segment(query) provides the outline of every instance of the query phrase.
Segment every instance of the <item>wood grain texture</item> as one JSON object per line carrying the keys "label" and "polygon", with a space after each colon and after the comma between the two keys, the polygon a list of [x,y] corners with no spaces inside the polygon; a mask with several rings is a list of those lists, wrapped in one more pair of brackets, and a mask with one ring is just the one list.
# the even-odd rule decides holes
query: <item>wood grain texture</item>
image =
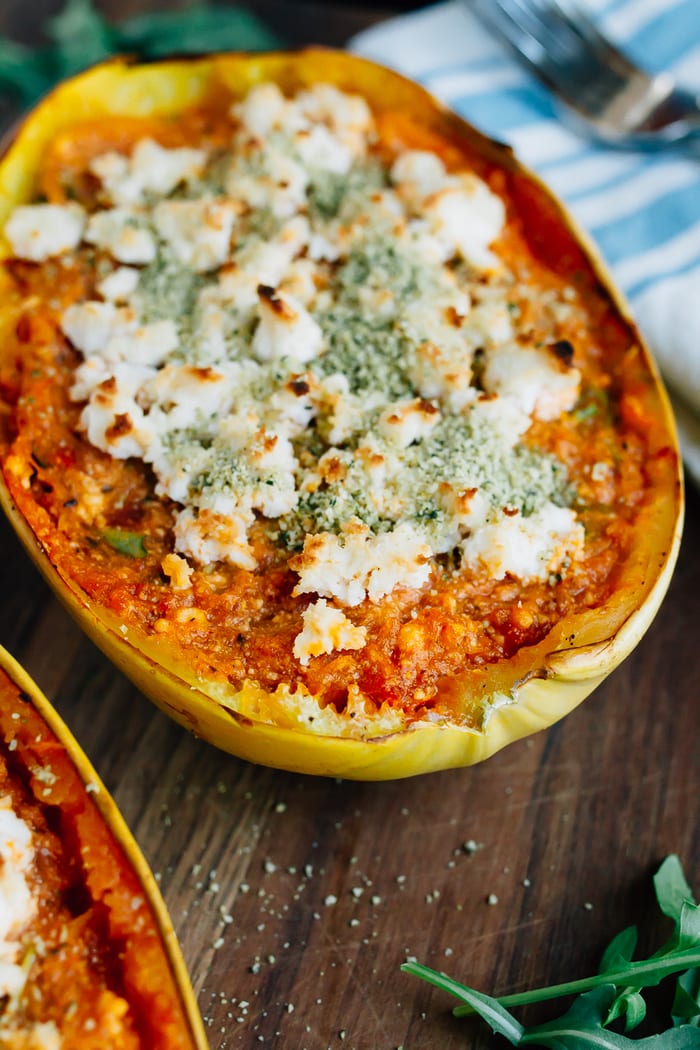
{"label": "wood grain texture", "polygon": [[[644,948],[661,935],[652,904],[650,874],[669,851],[680,854],[690,879],[700,892],[700,765],[698,754],[700,675],[697,623],[700,616],[700,497],[691,489],[685,538],[672,587],[650,632],[630,658],[585,704],[552,730],[515,745],[478,767],[395,783],[369,784],[316,780],[251,766],[212,749],[166,719],[86,641],[46,588],[6,524],[0,522],[0,640],[29,670],[73,729],[114,796],[159,878],[209,1030],[212,1050],[265,1047],[287,1050],[435,1050],[492,1046],[482,1027],[450,1017],[448,999],[398,971],[409,954],[489,992],[505,993],[531,984],[573,978],[592,971],[610,935],[636,920]],[[3,0],[0,27],[30,38],[40,13],[57,9],[49,0],[34,6]],[[314,39],[336,41],[339,16],[347,32],[377,16],[377,10],[330,12],[318,10]],[[158,5],[130,0],[129,5],[102,4],[107,12],[153,9]]]}

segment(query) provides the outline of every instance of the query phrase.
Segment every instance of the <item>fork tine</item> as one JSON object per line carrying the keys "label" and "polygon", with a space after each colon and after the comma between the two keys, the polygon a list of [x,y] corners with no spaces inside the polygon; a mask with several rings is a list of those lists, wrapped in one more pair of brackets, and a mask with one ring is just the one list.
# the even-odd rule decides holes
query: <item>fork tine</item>
{"label": "fork tine", "polygon": [[566,33],[587,45],[591,56],[595,55],[599,61],[608,68],[612,67],[620,76],[628,76],[639,72],[638,68],[616,47],[601,33],[596,24],[575,0],[532,0],[544,22],[550,20],[557,33]]}
{"label": "fork tine", "polygon": [[511,46],[524,57],[538,76],[570,103],[598,109],[618,92],[630,74],[638,71],[600,35],[588,18],[580,33],[573,20],[576,6],[568,3],[569,11],[565,13],[554,0],[472,0],[472,7],[483,20],[503,36]]}
{"label": "fork tine", "polygon": [[478,17],[513,48],[538,77],[558,95],[580,117],[584,117],[599,137],[615,145],[633,144],[639,148],[650,149],[669,144],[689,143],[691,152],[700,141],[700,98],[678,88],[669,74],[651,75],[636,66],[614,45],[608,41],[575,0],[467,0]]}

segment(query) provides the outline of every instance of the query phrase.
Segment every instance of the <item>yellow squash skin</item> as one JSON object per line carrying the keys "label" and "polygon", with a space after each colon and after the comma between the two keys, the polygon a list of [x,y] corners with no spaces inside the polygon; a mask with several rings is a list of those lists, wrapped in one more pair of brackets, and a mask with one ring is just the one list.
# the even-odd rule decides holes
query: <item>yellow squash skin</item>
{"label": "yellow squash skin", "polygon": [[146,861],[114,801],[105,788],[94,768],[74,737],[53,706],[24,669],[4,648],[0,645],[0,669],[27,699],[52,736],[60,743],[104,822],[136,878],[155,921],[169,969],[178,993],[186,1028],[182,1038],[192,1050],[209,1050],[203,1024],[171,921],[156,881]]}
{"label": "yellow squash skin", "polygon": [[[73,581],[58,574],[0,481],[0,501],[23,543],[55,591],[94,642],[164,711],[202,738],[247,760],[298,772],[366,780],[392,779],[479,762],[509,743],[552,724],[573,709],[630,653],[650,624],[667,589],[679,548],[683,514],[682,475],[671,408],[654,364],[636,332],[626,307],[588,238],[540,182],[515,159],[509,149],[481,135],[418,86],[381,67],[345,53],[314,49],[300,52],[259,55],[226,54],[140,66],[118,58],[59,86],[21,125],[0,166],[0,229],[15,206],[30,199],[44,147],[55,134],[79,121],[117,115],[175,114],[207,97],[218,86],[238,96],[260,81],[273,80],[285,91],[323,81],[364,95],[375,110],[403,109],[428,128],[458,140],[528,184],[530,193],[582,250],[590,268],[638,346],[645,382],[644,407],[656,421],[649,453],[668,447],[670,454],[659,459],[654,497],[641,508],[635,525],[632,548],[616,590],[602,608],[565,618],[543,641],[496,666],[477,686],[467,676],[456,685],[462,696],[482,702],[488,715],[479,731],[454,724],[419,722],[402,731],[365,739],[321,735],[304,728],[301,715],[280,714],[274,699],[250,682],[240,689],[196,678],[186,666],[177,664],[159,641],[124,627],[112,614],[94,605]],[[2,325],[11,323],[0,314],[0,354],[2,350]]]}

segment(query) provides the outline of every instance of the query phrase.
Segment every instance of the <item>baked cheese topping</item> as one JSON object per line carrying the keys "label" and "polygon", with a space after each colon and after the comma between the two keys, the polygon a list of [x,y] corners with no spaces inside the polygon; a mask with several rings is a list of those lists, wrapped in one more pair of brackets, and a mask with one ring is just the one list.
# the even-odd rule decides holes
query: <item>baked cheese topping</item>
{"label": "baked cheese topping", "polygon": [[259,564],[250,529],[262,523],[271,542],[288,552],[298,595],[315,595],[293,650],[302,665],[319,653],[362,647],[365,638],[341,609],[384,599],[398,588],[424,588],[441,554],[493,579],[547,580],[582,555],[584,533],[571,504],[572,491],[563,464],[522,440],[534,421],[551,421],[574,407],[582,380],[567,346],[530,345],[509,298],[514,278],[498,255],[506,209],[500,197],[474,173],[450,173],[437,153],[404,148],[388,163],[378,157],[373,116],[363,99],[320,84],[287,99],[273,84],[261,84],[233,107],[234,131],[229,150],[167,149],[144,137],[128,155],[112,151],[92,159],[90,173],[99,183],[99,207],[89,213],[78,204],[37,204],[16,208],[4,231],[16,256],[37,262],[79,249],[80,240],[99,249],[96,297],[69,305],[60,318],[63,334],[82,355],[70,396],[83,406],[80,426],[91,444],[119,459],[138,458],[154,470],[157,495],[175,501],[175,555],[163,570],[176,589],[188,588],[191,567],[223,562],[252,573]]}

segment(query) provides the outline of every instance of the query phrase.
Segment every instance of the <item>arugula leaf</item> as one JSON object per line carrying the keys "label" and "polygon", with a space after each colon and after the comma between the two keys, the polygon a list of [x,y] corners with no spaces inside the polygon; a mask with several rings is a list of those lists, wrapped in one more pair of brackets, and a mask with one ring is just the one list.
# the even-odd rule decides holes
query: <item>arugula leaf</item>
{"label": "arugula leaf", "polygon": [[123,23],[118,29],[118,40],[121,50],[136,50],[154,57],[175,53],[233,49],[256,50],[275,47],[280,41],[251,12],[231,7],[210,6],[206,4],[195,4],[185,11],[154,13],[135,17]]}
{"label": "arugula leaf", "polygon": [[664,914],[678,923],[680,919],[683,905],[686,901],[694,903],[693,893],[685,878],[681,864],[677,855],[671,854],[663,861],[653,878],[654,889],[659,907]]}
{"label": "arugula leaf", "polygon": [[65,0],[63,8],[47,25],[48,47],[34,50],[0,36],[0,89],[17,97],[22,104],[29,104],[45,93],[61,78],[72,75],[112,54],[127,51],[148,59],[174,54],[189,54],[231,49],[242,50],[259,50],[277,47],[281,41],[250,11],[239,7],[212,4],[205,0],[176,12],[165,12],[135,16],[112,27],[94,7],[92,0]]}
{"label": "arugula leaf", "polygon": [[[635,961],[633,957],[637,944],[637,929],[633,925],[620,932],[605,948],[598,973],[590,977],[496,998],[487,996],[415,962],[406,963],[402,969],[446,991],[461,1002],[453,1011],[457,1017],[477,1013],[490,1024],[493,1031],[505,1036],[513,1045],[537,1045],[559,1050],[634,1050],[700,1050],[700,908],[694,902],[677,857],[672,855],[663,862],[653,881],[660,910],[674,922],[673,934],[668,941],[649,958]],[[656,985],[671,974],[678,974],[672,1011],[672,1025],[661,1034],[643,1039],[632,1039],[609,1028],[614,1021],[624,1017],[627,1033],[639,1025],[647,1013],[642,990]],[[567,995],[577,995],[568,1011],[558,1018],[543,1025],[524,1029],[509,1012],[510,1007],[545,1001]]]}
{"label": "arugula leaf", "polygon": [[141,558],[147,556],[147,551],[142,534],[116,528],[104,528],[101,533],[101,538],[115,550],[120,553],[133,558]]}
{"label": "arugula leaf", "polygon": [[[662,957],[658,956],[621,966],[617,970],[543,988],[500,997],[498,1002],[507,1007],[525,1005],[557,998],[571,994],[580,994],[609,983],[625,988],[630,987],[636,989],[658,985],[667,976],[677,973],[690,967],[700,966],[700,943],[686,948],[672,950]],[[456,1016],[465,1016],[472,1012],[469,1007],[457,1007],[454,1012]]]}
{"label": "arugula leaf", "polygon": [[605,1028],[603,1018],[608,1012],[615,993],[614,985],[606,985],[578,997],[567,1012],[560,1017],[541,1025],[529,1028],[522,1037],[521,1044],[548,1047],[558,1050],[656,1050],[690,1050],[700,1046],[700,1030],[686,1026],[669,1029],[662,1034],[642,1039],[633,1039]]}
{"label": "arugula leaf", "polygon": [[113,51],[112,36],[106,23],[99,13],[95,11],[90,0],[67,0],[61,13],[49,20],[47,33],[56,46],[53,55],[56,74],[60,77],[72,75],[80,70],[109,56]]}
{"label": "arugula leaf", "polygon": [[673,1004],[671,1010],[674,1025],[679,1025],[684,1022],[700,1027],[700,969],[691,969],[680,975],[677,980]]}
{"label": "arugula leaf", "polygon": [[[604,1022],[606,1026],[622,1016],[625,1020],[625,1030],[629,1032],[639,1025],[646,1015],[646,1004],[638,989],[627,987],[618,991],[611,1004]],[[637,926],[630,926],[614,937],[603,954],[598,973],[605,974],[618,970],[621,966],[632,961],[638,938]]]}
{"label": "arugula leaf", "polygon": [[620,965],[631,962],[636,948],[638,937],[638,931],[636,926],[631,926],[626,928],[614,937],[605,950],[601,959],[599,970],[601,974],[612,970],[619,969]]}
{"label": "arugula leaf", "polygon": [[42,55],[18,43],[0,37],[0,86],[19,95],[23,102],[30,102],[50,88],[51,80],[44,68],[45,63]]}
{"label": "arugula leaf", "polygon": [[494,998],[462,985],[445,975],[437,972],[414,961],[408,961],[401,966],[401,971],[414,975],[460,999],[468,1006],[471,1012],[479,1014],[491,1027],[494,1033],[503,1035],[514,1045],[518,1045],[525,1030],[523,1026]]}
{"label": "arugula leaf", "polygon": [[627,987],[618,992],[613,1001],[604,1022],[606,1026],[611,1024],[614,1020],[625,1017],[625,1031],[630,1032],[643,1021],[646,1015],[646,1003],[640,991],[633,988]]}

